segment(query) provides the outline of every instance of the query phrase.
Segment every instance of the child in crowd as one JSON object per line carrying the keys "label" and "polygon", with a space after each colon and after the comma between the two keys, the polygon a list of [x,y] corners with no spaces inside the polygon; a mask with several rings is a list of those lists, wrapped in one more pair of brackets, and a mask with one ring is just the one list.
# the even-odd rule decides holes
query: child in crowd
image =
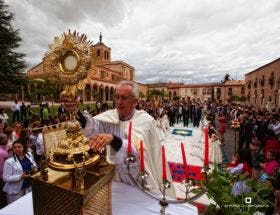
{"label": "child in crowd", "polygon": [[268,177],[273,176],[275,169],[278,168],[279,165],[276,158],[277,157],[277,153],[275,151],[269,150],[266,155],[266,162],[264,163],[260,163],[260,167],[262,168],[263,172],[261,176],[260,175],[260,180],[261,182],[265,182]]}
{"label": "child in crowd", "polygon": [[222,154],[221,148],[220,147],[221,143],[218,136],[217,135],[216,131],[212,122],[210,120],[209,123],[208,121],[209,125],[208,127],[209,129],[210,145],[210,160],[212,163],[221,164],[223,163]]}
{"label": "child in crowd", "polygon": [[[252,168],[251,153],[249,149],[245,148],[243,148],[238,152],[236,156],[232,157],[234,158],[233,162],[238,163],[237,166],[228,168],[229,173],[232,174],[239,176],[243,176],[246,178],[248,178],[252,176]],[[232,189],[232,194],[235,196],[239,196],[247,192],[251,192],[251,188],[247,185],[246,180],[240,180],[234,182]]]}
{"label": "child in crowd", "polygon": [[15,122],[14,125],[12,135],[12,140],[13,142],[17,140],[20,136],[20,133],[22,128],[22,124],[19,122]]}
{"label": "child in crowd", "polygon": [[264,156],[263,149],[261,147],[261,142],[259,140],[255,139],[255,140],[251,142],[249,147],[250,147],[251,152],[252,164],[252,173],[254,178],[258,179],[260,177],[262,168],[260,167],[260,163],[264,162],[265,158]]}

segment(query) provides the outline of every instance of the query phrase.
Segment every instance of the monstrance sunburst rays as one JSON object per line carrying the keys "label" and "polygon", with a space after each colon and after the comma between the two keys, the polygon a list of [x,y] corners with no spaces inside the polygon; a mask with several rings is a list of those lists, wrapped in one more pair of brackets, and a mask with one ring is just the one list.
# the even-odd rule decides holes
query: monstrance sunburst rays
{"label": "monstrance sunburst rays", "polygon": [[94,54],[92,50],[92,41],[88,40],[86,34],[80,34],[75,31],[72,34],[70,30],[64,33],[60,36],[55,37],[53,43],[49,45],[49,50],[45,54],[44,61],[43,65],[44,71],[49,77],[64,86],[64,91],[71,92],[69,93],[75,94],[77,90],[81,90],[85,88],[85,85],[89,78],[95,71],[89,70],[91,64],[94,59]]}

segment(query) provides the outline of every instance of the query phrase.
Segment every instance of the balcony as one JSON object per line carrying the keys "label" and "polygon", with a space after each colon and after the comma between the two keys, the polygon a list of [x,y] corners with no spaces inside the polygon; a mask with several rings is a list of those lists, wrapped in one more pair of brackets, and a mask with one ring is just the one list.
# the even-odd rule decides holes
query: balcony
{"label": "balcony", "polygon": [[248,82],[247,87],[249,89],[251,89],[251,82]]}
{"label": "balcony", "polygon": [[274,76],[271,76],[269,79],[269,83],[272,87],[274,84]]}

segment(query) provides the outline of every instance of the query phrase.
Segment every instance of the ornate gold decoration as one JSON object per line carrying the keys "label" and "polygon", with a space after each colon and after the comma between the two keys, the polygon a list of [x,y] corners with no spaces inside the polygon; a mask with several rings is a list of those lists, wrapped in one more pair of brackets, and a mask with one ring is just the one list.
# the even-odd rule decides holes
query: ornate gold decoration
{"label": "ornate gold decoration", "polygon": [[49,49],[45,55],[43,67],[48,76],[64,87],[64,90],[61,94],[61,96],[64,107],[70,115],[70,121],[66,122],[62,129],[66,132],[63,138],[55,135],[62,133],[56,132],[55,134],[55,130],[49,132],[48,136],[52,138],[51,143],[46,145],[48,146],[46,151],[48,158],[48,165],[53,168],[66,170],[75,169],[81,166],[81,163],[86,166],[96,163],[99,159],[100,155],[90,151],[89,142],[86,137],[82,134],[80,125],[75,116],[78,107],[77,96],[77,90],[81,90],[85,88],[85,84],[95,72],[91,65],[95,59],[93,52],[92,42],[87,40],[87,36],[84,34],[80,35],[76,30],[72,34],[70,30],[58,37],[55,37],[53,43],[49,45]]}
{"label": "ornate gold decoration", "polygon": [[92,62],[95,58],[92,49],[92,42],[87,40],[87,36],[84,34],[80,34],[74,30],[73,34],[69,29],[68,33],[64,33],[60,36],[55,37],[53,43],[49,45],[49,49],[45,54],[43,66],[45,71],[49,77],[54,79],[58,82],[63,85],[66,92],[76,93],[76,90],[81,90],[85,88],[85,85],[88,79],[95,71],[89,71],[90,66]]}
{"label": "ornate gold decoration", "polygon": [[231,123],[230,127],[234,130],[235,137],[234,141],[235,139],[234,146],[234,154],[236,154],[237,150],[237,131],[239,130],[240,126],[240,124],[238,120],[236,119],[234,120],[232,120]]}

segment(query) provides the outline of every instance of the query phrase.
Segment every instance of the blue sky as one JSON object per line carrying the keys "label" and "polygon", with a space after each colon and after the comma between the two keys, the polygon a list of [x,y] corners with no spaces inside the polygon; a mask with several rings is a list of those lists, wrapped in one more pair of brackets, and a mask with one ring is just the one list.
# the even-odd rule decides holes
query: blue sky
{"label": "blue sky", "polygon": [[99,32],[102,31],[104,43],[112,49],[112,60],[122,60],[135,67],[137,80],[144,83],[165,82],[169,81],[189,83],[197,83],[220,82],[227,72],[234,79],[245,79],[244,75],[249,72],[280,57],[280,1],[275,0],[154,0],[78,0],[4,0],[10,6],[10,10],[15,13],[15,20],[13,24],[16,29],[20,29],[20,35],[23,39],[21,51],[27,54],[26,59],[29,69],[41,62],[42,58],[55,37],[69,30],[76,30],[87,35],[89,39],[95,43],[99,41]]}

